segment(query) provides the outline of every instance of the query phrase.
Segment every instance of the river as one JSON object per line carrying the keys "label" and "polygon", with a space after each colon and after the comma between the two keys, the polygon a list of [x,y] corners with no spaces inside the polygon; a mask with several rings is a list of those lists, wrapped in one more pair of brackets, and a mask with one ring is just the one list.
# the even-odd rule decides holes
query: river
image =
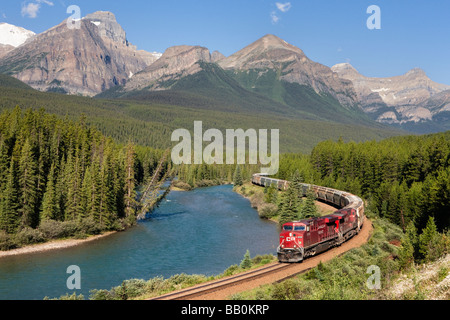
{"label": "river", "polygon": [[[125,232],[117,233],[94,242],[68,249],[15,257],[8,257],[0,260],[0,300],[40,300],[46,297],[55,298],[68,293],[83,294],[87,300],[92,289],[110,289],[129,279],[148,279],[159,276],[168,277],[180,273],[193,274],[217,275],[233,264],[239,264],[248,248],[252,256],[263,254],[275,254],[279,230],[277,224],[260,219],[256,210],[252,209],[248,200],[233,192],[231,186],[218,186],[186,192],[172,191],[147,220]],[[66,283],[69,276],[66,269],[72,265],[79,266],[81,273],[81,290],[68,290]]]}

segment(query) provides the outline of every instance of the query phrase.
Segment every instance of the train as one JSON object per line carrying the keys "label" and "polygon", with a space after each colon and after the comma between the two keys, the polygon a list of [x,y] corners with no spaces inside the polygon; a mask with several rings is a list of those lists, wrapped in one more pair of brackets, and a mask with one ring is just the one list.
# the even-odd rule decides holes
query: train
{"label": "train", "polygon": [[[301,184],[302,191],[304,197],[311,189],[317,199],[323,202],[331,204],[340,209],[333,213],[325,216],[290,222],[283,225],[280,235],[279,244],[277,251],[279,263],[298,263],[309,257],[317,255],[334,247],[339,246],[360,232],[365,222],[365,205],[363,200],[359,197],[350,193],[329,188],[308,184]],[[254,174],[252,178],[252,183],[257,186],[268,187],[273,185],[280,190],[285,191],[289,186],[290,182],[288,181],[270,178],[264,174]]]}

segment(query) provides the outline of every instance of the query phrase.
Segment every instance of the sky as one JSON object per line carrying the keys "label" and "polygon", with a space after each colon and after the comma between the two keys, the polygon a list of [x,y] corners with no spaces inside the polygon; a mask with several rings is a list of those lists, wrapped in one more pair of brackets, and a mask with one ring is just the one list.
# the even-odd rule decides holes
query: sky
{"label": "sky", "polygon": [[[213,51],[217,50],[228,56],[257,40],[267,34],[273,34],[302,49],[310,59],[330,67],[338,63],[348,62],[364,75],[370,77],[390,77],[404,74],[414,68],[422,68],[433,81],[450,85],[450,26],[448,15],[450,11],[450,1],[431,0],[279,0],[182,0],[146,1],[130,0],[0,0],[0,22],[6,22],[40,33],[60,23],[71,15],[66,12],[69,5],[78,5],[82,16],[98,11],[111,11],[125,30],[129,41],[140,49],[161,52],[174,45],[202,45]],[[374,16],[375,12],[367,9],[374,4],[379,8],[380,15]],[[368,29],[368,19],[371,24],[378,21],[380,29]]]}

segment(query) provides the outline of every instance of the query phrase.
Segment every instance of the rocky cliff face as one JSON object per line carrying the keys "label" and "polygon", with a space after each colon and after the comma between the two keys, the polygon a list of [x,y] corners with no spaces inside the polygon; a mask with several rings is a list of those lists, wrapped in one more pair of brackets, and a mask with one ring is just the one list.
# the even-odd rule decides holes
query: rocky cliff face
{"label": "rocky cliff face", "polygon": [[[352,82],[358,95],[358,97],[364,110],[368,113],[376,115],[376,120],[380,122],[395,124],[401,124],[409,122],[418,122],[432,120],[434,115],[445,110],[430,106],[437,106],[432,98],[446,90],[450,90],[450,86],[439,84],[433,81],[420,69],[414,69],[403,75],[389,78],[372,78],[363,76],[354,68],[350,64],[344,63],[332,67],[332,70],[338,74],[342,78]],[[440,97],[445,100],[447,96],[445,94]]]}
{"label": "rocky cliff face", "polygon": [[11,75],[41,91],[55,91],[92,96],[97,94],[114,86],[125,84],[129,78],[155,61],[158,57],[144,51],[139,51],[127,41],[125,32],[117,22],[114,15],[108,12],[97,12],[83,18],[80,22],[80,29],[69,29],[65,21],[43,33],[36,36],[21,46],[7,53],[0,61],[0,71]]}
{"label": "rocky cliff face", "polygon": [[357,103],[357,96],[350,81],[340,78],[328,67],[312,61],[306,56],[302,50],[273,35],[267,35],[227,58],[223,59],[218,62],[221,67],[227,70],[233,70],[237,72],[252,70],[258,70],[262,72],[269,69],[274,70],[279,74],[279,80],[309,86],[313,88],[317,93],[326,93],[331,95],[336,98],[339,102],[345,106],[355,106]]}
{"label": "rocky cliff face", "polygon": [[8,45],[0,44],[0,59],[4,56],[11,51],[15,49],[16,48],[10,45]]}
{"label": "rocky cliff face", "polygon": [[126,91],[146,89],[151,90],[164,90],[170,87],[168,84],[187,76],[195,74],[202,70],[198,62],[201,61],[211,63],[211,56],[210,51],[206,48],[198,46],[189,46],[183,45],[169,48],[158,60],[131,78],[124,87]]}

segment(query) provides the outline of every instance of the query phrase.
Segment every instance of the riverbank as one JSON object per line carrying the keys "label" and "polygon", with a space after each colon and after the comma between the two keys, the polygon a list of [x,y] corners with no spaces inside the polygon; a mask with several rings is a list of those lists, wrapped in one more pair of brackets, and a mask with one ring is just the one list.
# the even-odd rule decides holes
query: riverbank
{"label": "riverbank", "polygon": [[[119,231],[113,231],[101,232],[101,234],[88,236],[86,238],[80,239],[73,237],[74,238],[69,237],[65,239],[58,239],[46,241],[41,243],[31,244],[14,249],[6,250],[0,250],[0,259],[6,257],[16,256],[46,252],[56,250],[66,249],[74,247],[88,243],[93,242],[117,233],[118,232],[126,231],[127,230],[135,225],[135,223],[122,223],[122,229],[115,229]],[[159,204],[172,190],[172,182],[161,196],[159,196],[154,202],[150,204],[148,211],[152,212]]]}
{"label": "riverbank", "polygon": [[74,247],[88,243],[93,242],[111,235],[117,233],[117,231],[112,231],[100,235],[92,236],[86,239],[76,239],[56,240],[40,244],[33,245],[7,251],[0,251],[0,259],[7,257],[24,255],[29,254],[41,253],[55,250],[59,250]]}

